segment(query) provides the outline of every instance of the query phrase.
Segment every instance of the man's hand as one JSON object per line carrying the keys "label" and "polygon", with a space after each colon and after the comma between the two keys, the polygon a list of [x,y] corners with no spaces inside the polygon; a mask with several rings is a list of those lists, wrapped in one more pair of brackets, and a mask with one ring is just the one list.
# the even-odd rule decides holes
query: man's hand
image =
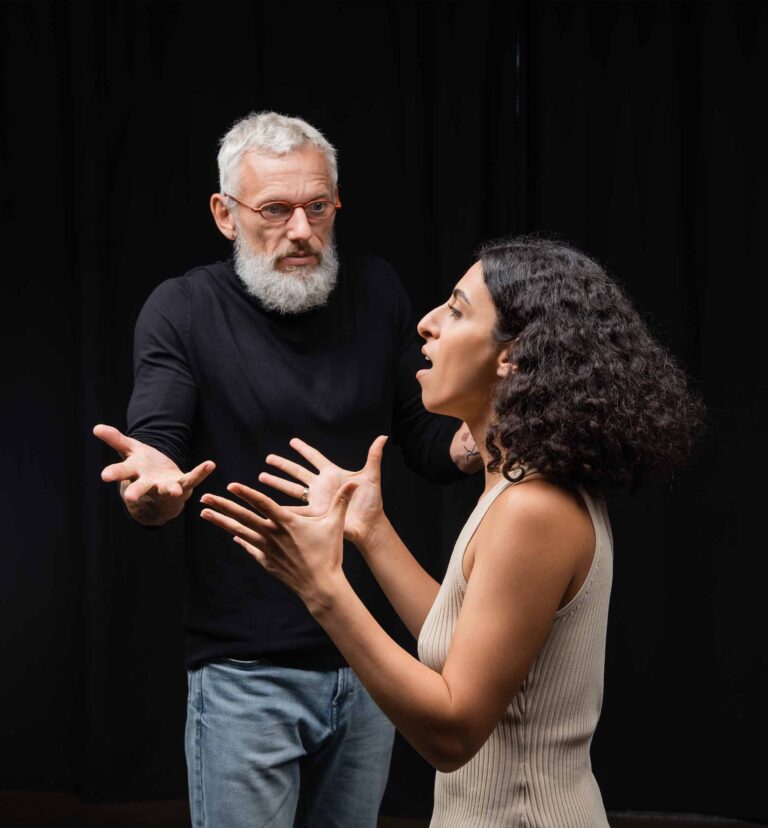
{"label": "man's hand", "polygon": [[93,434],[115,450],[122,458],[122,462],[107,466],[100,475],[104,482],[120,481],[120,493],[131,516],[143,525],[161,525],[176,517],[181,511],[194,490],[215,468],[213,461],[205,461],[187,473],[182,472],[175,463],[159,451],[134,439],[127,437],[114,427],[101,424],[94,427]]}
{"label": "man's hand", "polygon": [[482,458],[477,448],[476,442],[473,437],[466,423],[462,423],[460,427],[455,434],[450,447],[450,454],[451,458],[457,467],[466,474],[474,474],[483,468]]}

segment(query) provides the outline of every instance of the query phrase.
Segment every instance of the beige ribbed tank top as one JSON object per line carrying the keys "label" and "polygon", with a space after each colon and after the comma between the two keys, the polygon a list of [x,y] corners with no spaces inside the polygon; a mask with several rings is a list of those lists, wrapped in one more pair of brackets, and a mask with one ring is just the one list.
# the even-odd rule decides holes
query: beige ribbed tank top
{"label": "beige ribbed tank top", "polygon": [[[612,535],[605,505],[581,491],[594,526],[596,545],[593,561],[584,585],[570,603],[557,611],[550,633],[523,684],[483,747],[468,763],[453,773],[436,773],[434,811],[429,828],[609,828],[600,792],[591,769],[589,749],[602,704],[606,627],[612,576]],[[419,660],[434,670],[442,671],[467,587],[462,568],[464,552],[487,510],[510,482],[503,480],[481,498],[457,539],[442,586],[421,630],[418,643]]]}

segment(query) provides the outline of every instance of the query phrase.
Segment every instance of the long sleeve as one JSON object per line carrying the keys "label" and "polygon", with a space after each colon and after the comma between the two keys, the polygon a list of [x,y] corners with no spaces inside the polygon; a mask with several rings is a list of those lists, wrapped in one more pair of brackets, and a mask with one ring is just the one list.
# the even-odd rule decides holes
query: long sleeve
{"label": "long sleeve", "polygon": [[189,297],[183,279],[169,279],[160,284],[149,297],[140,313],[135,327],[134,348],[134,387],[127,412],[127,429],[130,436],[156,448],[171,459],[183,470],[188,470],[192,427],[196,409],[198,392],[193,376],[189,351]]}

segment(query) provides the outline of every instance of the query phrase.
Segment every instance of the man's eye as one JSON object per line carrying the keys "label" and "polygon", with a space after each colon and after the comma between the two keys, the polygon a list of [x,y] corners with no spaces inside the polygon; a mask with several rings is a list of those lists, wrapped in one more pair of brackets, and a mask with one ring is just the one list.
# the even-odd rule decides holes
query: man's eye
{"label": "man's eye", "polygon": [[316,201],[307,206],[309,210],[312,214],[322,216],[326,211],[328,207],[328,203],[325,201]]}
{"label": "man's eye", "polygon": [[271,203],[262,207],[262,212],[271,217],[284,217],[289,210],[289,207],[285,204],[277,203]]}

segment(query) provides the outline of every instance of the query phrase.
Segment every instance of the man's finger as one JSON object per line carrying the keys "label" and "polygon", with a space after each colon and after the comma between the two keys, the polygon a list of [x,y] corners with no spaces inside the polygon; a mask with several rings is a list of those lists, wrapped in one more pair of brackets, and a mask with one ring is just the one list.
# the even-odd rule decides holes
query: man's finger
{"label": "man's finger", "polygon": [[319,470],[332,463],[323,454],[299,438],[292,438],[288,444],[310,463]]}
{"label": "man's finger", "polygon": [[205,494],[200,499],[202,504],[213,508],[248,527],[255,530],[265,530],[274,529],[274,525],[252,511],[226,498],[210,494]]}
{"label": "man's finger", "polygon": [[177,498],[184,496],[184,490],[180,482],[172,480],[164,480],[163,482],[159,482],[156,484],[158,496]]}
{"label": "man's finger", "polygon": [[200,514],[202,518],[224,530],[234,536],[239,536],[251,543],[255,544],[264,545],[265,539],[262,535],[243,525],[237,521],[212,509],[203,509]]}
{"label": "man's finger", "polygon": [[179,480],[184,492],[190,491],[196,487],[208,477],[215,469],[215,463],[212,461],[205,461],[182,476]]}
{"label": "man's finger", "polygon": [[301,482],[307,485],[311,482],[315,475],[304,467],[292,461],[277,455],[269,454],[266,459],[266,462],[288,475]]}
{"label": "man's finger", "polygon": [[101,473],[101,477],[102,481],[107,483],[129,479],[132,480],[138,476],[138,472],[132,462],[128,461],[110,465],[104,468]]}
{"label": "man's finger", "polygon": [[123,456],[127,455],[134,447],[135,441],[124,435],[117,429],[111,426],[103,424],[98,424],[93,429],[93,434]]}
{"label": "man's finger", "polygon": [[155,486],[155,482],[150,479],[140,477],[130,484],[123,493],[123,499],[132,502],[137,501],[151,490]]}
{"label": "man's finger", "polygon": [[259,482],[269,486],[274,489],[298,500],[302,500],[306,487],[283,479],[268,473],[263,472],[259,474]]}

